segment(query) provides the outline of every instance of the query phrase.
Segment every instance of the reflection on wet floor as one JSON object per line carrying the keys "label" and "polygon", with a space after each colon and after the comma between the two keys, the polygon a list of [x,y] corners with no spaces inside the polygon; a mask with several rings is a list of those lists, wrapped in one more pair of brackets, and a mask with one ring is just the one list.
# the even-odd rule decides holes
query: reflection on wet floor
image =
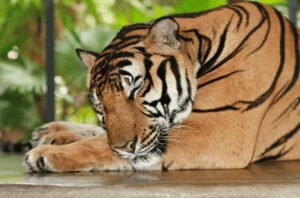
{"label": "reflection on wet floor", "polygon": [[270,162],[262,164],[252,164],[248,169],[230,170],[197,170],[175,171],[168,171],[164,172],[156,171],[140,171],[134,172],[130,171],[124,172],[99,172],[77,173],[64,173],[56,174],[46,173],[42,174],[38,173],[29,173],[22,167],[22,155],[2,154],[0,152],[0,183],[21,184],[46,185],[71,186],[99,186],[97,187],[106,186],[125,185],[135,187],[143,186],[176,185],[196,185],[219,184],[243,184],[266,183],[279,183],[283,182],[287,183],[296,184],[300,184],[300,161],[280,162]]}

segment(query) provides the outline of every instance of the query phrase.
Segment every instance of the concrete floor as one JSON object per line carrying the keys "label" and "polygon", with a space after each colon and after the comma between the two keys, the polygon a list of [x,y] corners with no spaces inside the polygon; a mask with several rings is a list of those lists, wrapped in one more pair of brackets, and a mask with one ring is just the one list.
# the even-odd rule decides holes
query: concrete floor
{"label": "concrete floor", "polygon": [[300,197],[300,161],[280,162],[272,162],[261,164],[254,164],[247,169],[237,170],[199,170],[159,172],[161,171],[135,172],[75,173],[55,174],[47,174],[27,173],[20,165],[23,156],[13,156],[0,154],[0,197],[52,197],[131,197]]}

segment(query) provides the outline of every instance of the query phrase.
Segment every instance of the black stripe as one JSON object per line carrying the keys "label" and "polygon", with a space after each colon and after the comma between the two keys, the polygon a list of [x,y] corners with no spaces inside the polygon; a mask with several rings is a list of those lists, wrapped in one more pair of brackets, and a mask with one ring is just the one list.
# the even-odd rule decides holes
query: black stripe
{"label": "black stripe", "polygon": [[152,77],[150,73],[150,70],[153,64],[151,60],[150,61],[150,57],[146,57],[144,58],[145,74],[145,80],[146,78],[149,82],[145,90],[141,95],[141,97],[144,97],[151,89],[151,85],[152,87],[153,83]]}
{"label": "black stripe", "polygon": [[146,49],[143,47],[134,47],[134,49],[136,49],[141,52],[144,53],[146,53]]}
{"label": "black stripe", "polygon": [[242,22],[243,17],[240,11],[238,11],[240,10],[232,6],[228,6],[227,8],[231,10],[238,15],[239,19],[238,20],[237,26],[237,30],[239,30]]}
{"label": "black stripe", "polygon": [[124,76],[129,76],[130,78],[130,83],[132,83],[133,79],[133,77],[131,73],[127,71],[123,70],[119,70],[120,74]]}
{"label": "black stripe", "polygon": [[151,130],[143,139],[142,137],[141,144],[145,143],[146,139],[147,141],[149,137],[154,133],[155,133],[157,128],[155,126],[151,125],[150,128],[151,126],[150,130]]}
{"label": "black stripe", "polygon": [[181,79],[179,68],[177,63],[175,57],[171,56],[169,60],[171,65],[171,70],[175,78],[176,82],[176,86],[178,93],[179,96],[183,95],[182,94]]}
{"label": "black stripe", "polygon": [[[170,61],[167,59],[160,64],[157,70],[157,76],[161,79],[162,85],[162,91],[161,96],[159,100],[164,108],[168,106],[171,100],[168,94],[167,89],[168,91],[168,86],[166,80],[166,69],[167,63]],[[167,110],[166,112],[168,112]]]}
{"label": "black stripe", "polygon": [[296,28],[289,22],[290,27],[292,30],[294,37],[293,35],[294,40],[295,60],[295,66],[293,76],[291,81],[287,87],[283,92],[282,94],[281,94],[277,97],[276,98],[272,104],[273,105],[277,102],[293,88],[297,81],[299,77],[300,69],[300,58],[298,44],[298,33]]}
{"label": "black stripe", "polygon": [[[111,53],[109,52],[104,52],[104,50],[103,50],[100,55],[98,59],[105,57],[109,54]],[[101,62],[102,62],[102,61],[101,60]]]}
{"label": "black stripe", "polygon": [[249,13],[243,6],[237,5],[233,5],[231,6],[236,7],[242,10],[246,16],[246,21],[245,25],[248,26],[249,22]]}
{"label": "black stripe", "polygon": [[190,32],[195,34],[197,38],[199,44],[198,48],[198,52],[197,57],[199,63],[202,64],[205,62],[208,55],[211,49],[211,40],[206,36],[201,34],[195,29],[189,29],[191,30],[183,31],[188,33]]}
{"label": "black stripe", "polygon": [[271,27],[271,23],[268,12],[267,12],[263,6],[255,2],[252,2],[257,5],[260,9],[262,13],[263,12],[264,15],[267,21],[267,30],[263,39],[260,45],[255,49],[250,52],[247,56],[247,57],[261,49],[264,45],[269,35],[269,34]]}
{"label": "black stripe", "polygon": [[135,83],[140,79],[143,77],[140,75],[139,75],[135,77],[133,83]]}
{"label": "black stripe", "polygon": [[[284,58],[284,57],[285,56],[281,56],[281,60],[279,68],[272,84],[270,88],[258,97],[255,101],[249,102],[247,100],[248,106],[244,111],[247,111],[258,106],[268,99],[273,92],[275,88],[276,84],[281,73],[283,68]],[[257,7],[260,11],[262,15],[262,19],[256,27],[251,30],[249,34],[245,37],[241,43],[233,52],[233,53],[228,56],[219,63],[214,67],[203,74],[203,75],[214,70],[226,62],[242,49],[241,47],[256,30],[261,27],[265,20],[264,14],[265,10],[264,9],[261,5],[254,2],[250,2],[252,3],[257,6]],[[285,33],[283,28],[282,30],[283,21],[282,17],[277,11],[277,14],[279,18],[281,23],[281,27],[282,31],[280,43],[281,55],[283,51],[283,55],[284,55],[284,50],[281,49],[283,49],[285,45],[284,41]],[[246,101],[239,101],[244,103]]]}
{"label": "black stripe", "polygon": [[260,159],[255,161],[255,163],[258,163],[272,160],[276,160],[280,158],[289,152],[294,148],[292,147],[290,148],[285,151],[284,150],[285,147],[283,147],[277,154],[265,156],[260,158]]}
{"label": "black stripe", "polygon": [[193,112],[198,113],[208,113],[215,112],[219,112],[231,110],[235,111],[240,109],[238,107],[230,106],[232,105],[227,105],[226,106],[210,109],[193,109],[192,113]]}
{"label": "black stripe", "polygon": [[197,90],[198,89],[205,87],[205,86],[218,81],[231,76],[232,75],[239,72],[241,72],[244,70],[236,70],[234,71],[229,73],[218,77],[208,81],[204,83],[197,86]]}
{"label": "black stripe", "polygon": [[119,32],[116,37],[116,39],[121,38],[123,39],[124,36],[130,32],[137,30],[146,29],[148,29],[150,25],[148,24],[140,23],[136,23],[138,24],[134,24],[127,26],[123,27]]}
{"label": "black stripe", "polygon": [[290,112],[294,110],[296,110],[296,109],[300,103],[300,97],[297,97],[296,99],[291,102],[292,103],[288,105],[287,108],[284,109],[280,114],[274,121],[275,122],[277,122],[279,120],[285,115]]}
{"label": "black stripe", "polygon": [[174,120],[177,114],[182,112],[186,111],[187,107],[191,104],[192,106],[193,100],[191,98],[191,92],[192,90],[191,83],[188,77],[187,69],[185,69],[185,78],[187,86],[188,94],[188,96],[181,102],[182,103],[177,106],[179,106],[178,109],[174,110],[169,114],[173,115],[169,118],[169,122],[172,123],[173,123]]}
{"label": "black stripe", "polygon": [[146,88],[142,94],[141,92],[141,97],[145,97],[145,96],[151,89],[151,85],[152,84],[148,83]]}
{"label": "black stripe", "polygon": [[152,107],[156,108],[157,104],[158,104],[159,100],[155,100],[150,102],[146,101],[143,101],[143,105],[148,105]]}
{"label": "black stripe", "polygon": [[206,61],[208,56],[211,50],[211,46],[212,44],[211,39],[206,36],[202,35],[197,32],[195,32],[199,41],[199,47],[198,56],[198,60],[202,66]]}
{"label": "black stripe", "polygon": [[[260,9],[264,9],[260,7],[256,7],[259,9],[261,13],[262,14],[262,18],[260,22],[248,33],[237,47],[237,48],[230,53],[227,57],[222,60],[217,64],[212,67],[214,65],[209,65],[206,70],[200,73],[198,77],[202,76],[208,73],[213,71],[221,66],[231,59],[242,50],[245,43],[250,37],[254,32],[255,32],[262,26],[266,19],[262,10],[261,11]],[[251,3],[253,3],[252,1]],[[254,5],[256,5],[255,3]]]}
{"label": "black stripe", "polygon": [[119,46],[118,45],[118,49],[122,49],[127,47],[130,46],[134,45],[140,42],[140,40],[134,40],[136,41],[129,42],[122,44]]}
{"label": "black stripe", "polygon": [[270,146],[266,148],[264,152],[260,154],[260,155],[263,159],[265,155],[271,151],[287,142],[287,141],[296,135],[300,130],[300,123],[298,123],[298,125],[293,129],[289,132],[283,136],[281,137],[271,145]]}
{"label": "black stripe", "polygon": [[133,79],[133,78],[132,74],[130,72],[123,70],[119,70],[119,73],[122,75],[126,75],[131,77],[131,83]]}
{"label": "black stripe", "polygon": [[128,98],[129,100],[133,100],[136,92],[138,91],[142,84],[138,85],[140,86],[137,86],[133,89],[131,91]]}
{"label": "black stripe", "polygon": [[164,115],[156,108],[157,104],[161,101],[157,100],[155,100],[151,102],[143,101],[143,105],[147,105],[152,107],[158,112],[153,112],[149,110],[145,107],[144,107],[148,112],[150,114],[152,118],[155,117],[161,117]]}
{"label": "black stripe", "polygon": [[[154,141],[155,141],[159,134],[157,132],[151,140],[150,138],[150,140],[147,144],[143,144],[143,145],[144,146],[139,149],[141,150],[146,148],[145,152],[146,151],[150,148],[152,147],[150,146],[152,146]],[[144,141],[143,143],[145,143]],[[148,147],[149,146],[151,147]]]}
{"label": "black stripe", "polygon": [[134,56],[134,54],[130,52],[126,52],[122,51],[124,52],[119,52],[115,54],[112,55],[112,59],[123,58],[133,58]]}
{"label": "black stripe", "polygon": [[147,112],[141,111],[140,112],[144,115],[148,117],[153,118],[160,117],[158,114],[154,113],[151,112],[147,110]]}
{"label": "black stripe", "polygon": [[[101,52],[104,53],[105,53],[105,51],[112,49],[121,49],[119,48],[120,44],[126,43],[128,40],[128,42],[134,40],[141,40],[139,39],[144,38],[140,36],[142,35],[133,35],[129,36],[121,38],[116,38],[121,40],[119,41],[115,41],[111,43],[111,44],[104,48],[105,49]],[[102,57],[102,55],[99,56]]]}
{"label": "black stripe", "polygon": [[192,101],[189,95],[183,102],[182,101],[180,105],[179,103],[179,108],[175,110],[174,110],[169,114],[173,115],[169,117],[169,122],[172,124],[174,124],[174,120],[177,115],[182,112],[186,111],[187,107],[191,104],[192,104]]}
{"label": "black stripe", "polygon": [[193,39],[191,38],[185,37],[181,35],[179,35],[180,36],[178,37],[186,42],[190,42],[194,43]]}
{"label": "black stripe", "polygon": [[279,20],[280,24],[281,33],[280,38],[280,62],[279,67],[277,71],[273,81],[270,87],[262,94],[250,104],[248,106],[245,111],[251,110],[252,109],[260,105],[264,102],[270,97],[274,90],[284,67],[285,55],[285,30],[283,18],[281,14],[276,10],[275,11],[277,16]]}
{"label": "black stripe", "polygon": [[190,98],[192,94],[192,88],[190,80],[188,76],[188,72],[186,67],[185,72],[185,77],[187,84],[188,94]]}
{"label": "black stripe", "polygon": [[201,75],[202,76],[209,71],[217,59],[218,59],[222,52],[224,48],[227,34],[229,26],[231,23],[232,17],[224,29],[220,38],[218,47],[216,52],[213,57],[209,60],[201,67],[200,68],[197,72],[196,76],[198,79]]}
{"label": "black stripe", "polygon": [[119,61],[119,62],[115,64],[115,67],[120,68],[131,65],[133,63],[131,61],[127,60],[121,60],[123,61]]}

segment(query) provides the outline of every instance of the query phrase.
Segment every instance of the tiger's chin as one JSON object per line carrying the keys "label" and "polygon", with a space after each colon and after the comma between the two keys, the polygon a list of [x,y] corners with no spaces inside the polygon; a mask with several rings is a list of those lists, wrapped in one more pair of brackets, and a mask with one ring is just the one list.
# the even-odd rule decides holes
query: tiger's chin
{"label": "tiger's chin", "polygon": [[125,159],[129,161],[134,169],[137,170],[161,170],[161,163],[162,156],[161,154],[156,152],[157,150],[157,148],[155,146],[152,150],[142,154],[137,154],[129,153],[121,155],[119,155],[120,157]]}
{"label": "tiger's chin", "polygon": [[131,160],[131,163],[134,169],[137,170],[161,170],[161,161],[162,157],[160,155],[156,154],[147,154],[149,155],[137,156]]}

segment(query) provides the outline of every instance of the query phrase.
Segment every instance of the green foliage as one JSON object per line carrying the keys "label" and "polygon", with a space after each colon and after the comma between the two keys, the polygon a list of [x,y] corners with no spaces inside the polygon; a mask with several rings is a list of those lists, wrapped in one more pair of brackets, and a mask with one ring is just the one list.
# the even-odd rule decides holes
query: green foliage
{"label": "green foliage", "polygon": [[180,1],[176,4],[175,9],[176,12],[178,13],[182,13],[197,12],[207,10],[220,6],[225,5],[227,4],[227,0],[217,0],[219,1],[211,0],[200,1],[190,0],[183,0],[185,1]]}
{"label": "green foliage", "polygon": [[[28,41],[31,44],[34,36],[30,30],[36,31],[33,23],[40,21],[42,13],[42,2],[38,0],[22,0],[18,1],[12,0],[6,0],[4,1],[0,1],[0,85],[0,129],[6,131],[22,130],[27,131],[31,131],[33,128],[42,123],[41,117],[38,113],[35,104],[33,103],[38,95],[45,93],[45,83],[44,72],[38,64],[31,58],[28,55],[38,48],[38,45],[28,45]],[[9,51],[16,54],[16,60],[8,60],[7,56]]]}
{"label": "green foliage", "polygon": [[31,130],[38,125],[42,123],[40,118],[33,103],[35,96],[41,94],[45,92],[45,83],[44,73],[36,69],[36,65],[29,61],[25,59],[23,66],[15,63],[0,61],[0,84],[2,85],[0,88],[0,128],[7,130]]}
{"label": "green foliage", "polygon": [[[0,57],[5,57],[11,48],[16,45],[21,46],[25,44],[29,36],[30,32],[24,30],[28,30],[28,24],[30,20],[38,20],[42,13],[42,5],[41,1],[37,0],[23,0],[17,1],[9,0],[0,1]],[[22,30],[21,34],[18,30]]]}
{"label": "green foliage", "polygon": [[16,63],[4,61],[0,61],[0,84],[4,86],[0,86],[0,94],[4,93],[8,90],[16,91],[22,94],[30,93],[35,94],[40,94],[44,93],[46,89],[45,84],[45,77],[43,72],[39,70],[37,70],[37,66],[29,60],[25,59],[22,65]]}
{"label": "green foliage", "polygon": [[9,90],[0,96],[0,117],[1,129],[6,131],[19,130],[24,130],[29,131],[38,125],[42,123],[40,118],[37,113],[33,103],[34,99],[32,94],[23,94],[16,90]]}
{"label": "green foliage", "polygon": [[288,1],[289,0],[255,0],[261,3],[264,3],[270,5],[287,5]]}
{"label": "green foliage", "polygon": [[73,33],[66,31],[64,32],[62,37],[56,42],[56,56],[57,74],[63,76],[66,83],[77,91],[80,90],[84,90],[85,86],[86,73],[86,69],[80,61],[75,51],[76,48],[81,48],[83,49],[96,51],[100,52],[111,40],[116,34],[116,30],[107,27],[101,26],[96,27],[87,29],[83,31],[76,31]]}
{"label": "green foliage", "polygon": [[71,113],[70,117],[67,119],[70,121],[80,123],[92,123],[96,124],[98,121],[97,117],[96,117],[94,112],[89,103],[86,104],[77,109],[75,109],[76,107],[72,110],[70,110],[74,112],[75,113]]}
{"label": "green foliage", "polygon": [[[56,37],[56,47],[55,51],[56,63],[56,105],[57,119],[64,119],[79,122],[97,123],[97,119],[86,98],[87,91],[86,86],[86,69],[80,61],[75,52],[76,47],[100,52],[107,45],[122,26],[134,23],[148,22],[162,16],[178,13],[187,13],[203,11],[219,6],[227,4],[227,0],[207,0],[203,1],[189,0],[87,0],[83,1],[65,0],[55,1]],[[19,129],[29,131],[42,123],[43,111],[43,96],[46,90],[45,85],[43,43],[44,27],[41,22],[44,22],[44,1],[38,0],[1,0],[0,5],[0,118],[0,129],[8,131]],[[257,0],[260,2],[286,8],[287,0]],[[8,60],[7,53],[16,48],[19,57],[15,60]]]}

